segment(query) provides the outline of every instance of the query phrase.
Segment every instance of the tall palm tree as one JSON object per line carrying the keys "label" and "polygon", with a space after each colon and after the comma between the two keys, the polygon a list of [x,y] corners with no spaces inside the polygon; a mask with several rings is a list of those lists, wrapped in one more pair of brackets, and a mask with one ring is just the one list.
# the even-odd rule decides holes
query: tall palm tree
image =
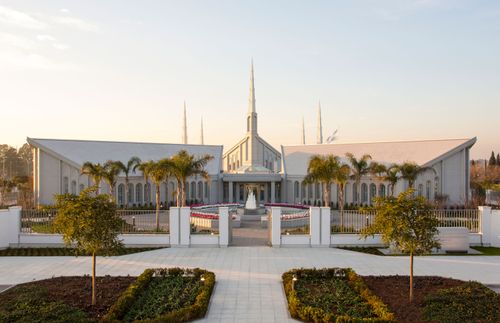
{"label": "tall palm tree", "polygon": [[180,150],[176,155],[172,156],[171,161],[173,164],[173,175],[176,179],[178,188],[177,191],[177,206],[185,206],[186,202],[185,185],[187,178],[191,176],[195,176],[199,175],[208,181],[209,176],[205,169],[205,167],[209,161],[213,159],[213,156],[207,154],[197,158],[193,155],[191,155],[185,150]]}
{"label": "tall palm tree", "polygon": [[330,199],[331,185],[334,179],[339,167],[339,157],[332,155],[320,156],[322,155],[315,155],[310,158],[308,166],[307,174],[304,179],[304,184],[321,183],[323,187],[323,199],[325,206],[330,206]]}
{"label": "tall palm tree", "polygon": [[336,182],[338,189],[338,199],[341,221],[341,225],[343,228],[344,208],[344,199],[345,201],[344,194],[345,188],[349,179],[351,171],[350,167],[346,164],[339,164],[339,166],[336,171],[333,178],[334,182]]}
{"label": "tall palm tree", "polygon": [[351,153],[346,153],[346,157],[347,157],[351,165],[351,169],[352,173],[351,177],[355,180],[356,190],[356,200],[359,205],[360,200],[359,195],[360,194],[359,185],[362,177],[370,172],[370,162],[368,162],[372,159],[369,154],[365,154],[358,159]]}
{"label": "tall palm tree", "polygon": [[411,162],[405,162],[399,166],[399,169],[401,174],[401,178],[408,181],[409,187],[409,188],[413,188],[415,182],[418,176],[428,170],[432,168],[428,167],[422,167],[415,163]]}
{"label": "tall palm tree", "polygon": [[159,213],[160,215],[160,198],[161,200],[160,191],[161,183],[166,180],[174,174],[174,165],[171,159],[166,158],[155,162],[150,161],[145,163],[141,167],[145,177],[150,178],[155,183],[156,189],[156,231],[160,231]]}
{"label": "tall palm tree", "polygon": [[[155,162],[151,160],[145,162],[141,162],[136,168],[137,169],[139,169],[143,174],[146,186],[148,186],[149,176],[150,173],[153,166]],[[146,195],[146,190],[144,190],[144,200]]]}
{"label": "tall palm tree", "polygon": [[141,159],[135,156],[130,158],[126,164],[122,163],[121,161],[117,161],[116,163],[120,170],[124,173],[125,177],[125,206],[128,207],[129,203],[129,175],[132,171],[133,174],[141,163]]}
{"label": "tall palm tree", "polygon": [[99,194],[100,189],[99,188],[100,182],[101,182],[103,178],[105,173],[105,169],[104,166],[99,163],[85,162],[82,166],[81,171],[80,171],[82,175],[86,175],[90,177],[94,183],[94,186],[96,186],[96,194]]}
{"label": "tall palm tree", "polygon": [[399,179],[398,175],[400,171],[399,166],[400,165],[394,164],[393,164],[387,168],[383,180],[389,182],[388,188],[389,186],[390,190],[390,196],[394,196],[394,189]]}
{"label": "tall palm tree", "polygon": [[103,178],[107,183],[109,185],[110,189],[109,196],[110,194],[110,199],[114,201],[115,199],[115,191],[118,178],[118,176],[121,170],[120,167],[116,161],[108,160],[104,165],[104,171]]}

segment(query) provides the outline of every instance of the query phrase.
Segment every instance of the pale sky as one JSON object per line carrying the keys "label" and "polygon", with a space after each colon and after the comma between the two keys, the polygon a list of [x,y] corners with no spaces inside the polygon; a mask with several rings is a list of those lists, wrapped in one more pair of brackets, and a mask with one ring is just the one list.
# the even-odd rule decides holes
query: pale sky
{"label": "pale sky", "polygon": [[479,137],[471,153],[474,158],[489,157],[491,150],[500,151],[500,1],[463,0],[323,1],[185,1],[43,1],[0,1],[0,143],[21,146],[27,137],[180,143],[181,139],[182,106],[185,99],[188,110],[188,135],[190,143],[198,144],[200,139],[200,118],[204,116],[205,144],[222,144],[227,150],[244,135],[248,96],[250,61],[254,60],[259,134],[275,147],[301,143],[301,117],[305,118],[307,143],[314,143],[316,134],[316,115],[318,99],[322,104],[324,138],[338,128],[339,142],[356,142]]}

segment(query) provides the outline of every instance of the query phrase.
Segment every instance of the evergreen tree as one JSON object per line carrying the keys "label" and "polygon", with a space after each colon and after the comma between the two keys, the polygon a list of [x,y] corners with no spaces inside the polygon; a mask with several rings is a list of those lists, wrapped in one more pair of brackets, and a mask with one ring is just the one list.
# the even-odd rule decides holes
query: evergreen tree
{"label": "evergreen tree", "polygon": [[498,164],[497,163],[494,152],[492,151],[489,161],[488,165],[490,166],[494,166]]}
{"label": "evergreen tree", "polygon": [[496,165],[499,166],[500,166],[500,153],[497,153],[496,161]]}

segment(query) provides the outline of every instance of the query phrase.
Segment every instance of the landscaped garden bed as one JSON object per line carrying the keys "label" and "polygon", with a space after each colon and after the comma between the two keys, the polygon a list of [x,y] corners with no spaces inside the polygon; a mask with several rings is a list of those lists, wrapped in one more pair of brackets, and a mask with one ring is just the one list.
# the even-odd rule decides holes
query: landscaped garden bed
{"label": "landscaped garden bed", "polygon": [[332,268],[330,269],[295,269],[283,274],[283,281],[288,302],[288,306],[292,317],[309,322],[350,322],[354,321],[385,322],[500,322],[500,295],[476,282],[466,282],[458,280],[440,277],[414,276],[413,302],[409,302],[409,276],[358,276],[352,269]]}
{"label": "landscaped garden bed", "polygon": [[[77,256],[90,256],[90,254],[83,254],[75,249],[66,247],[48,247],[46,248],[9,248],[0,250],[0,257],[5,256]],[[159,249],[161,248],[151,248],[121,248],[111,252],[110,256],[118,256],[137,253]]]}
{"label": "landscaped garden bed", "polygon": [[[459,256],[500,256],[500,248],[494,247],[489,247],[473,246],[469,248],[476,250],[480,253],[459,253],[455,252],[445,253],[427,254],[422,256],[444,256],[448,255]],[[382,256],[400,256],[403,254],[385,254],[378,249],[380,248],[374,247],[337,247],[340,249],[358,252]]]}
{"label": "landscaped garden bed", "polygon": [[138,277],[97,277],[97,295],[96,305],[91,306],[91,277],[61,277],[32,282],[16,286],[0,294],[0,322],[72,322],[119,321],[124,322],[143,321],[182,322],[203,317],[206,313],[211,295],[215,282],[215,274],[199,269],[186,269],[172,268],[170,269],[147,269]]}

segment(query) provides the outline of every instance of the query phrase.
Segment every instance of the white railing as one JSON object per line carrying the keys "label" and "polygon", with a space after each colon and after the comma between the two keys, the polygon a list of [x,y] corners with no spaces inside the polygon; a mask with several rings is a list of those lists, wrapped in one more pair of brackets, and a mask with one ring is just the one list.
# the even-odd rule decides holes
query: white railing
{"label": "white railing", "polygon": [[434,213],[440,222],[439,226],[444,227],[464,227],[468,229],[470,233],[476,233],[480,232],[480,215],[479,210],[475,209],[461,209],[457,210],[434,210]]}

